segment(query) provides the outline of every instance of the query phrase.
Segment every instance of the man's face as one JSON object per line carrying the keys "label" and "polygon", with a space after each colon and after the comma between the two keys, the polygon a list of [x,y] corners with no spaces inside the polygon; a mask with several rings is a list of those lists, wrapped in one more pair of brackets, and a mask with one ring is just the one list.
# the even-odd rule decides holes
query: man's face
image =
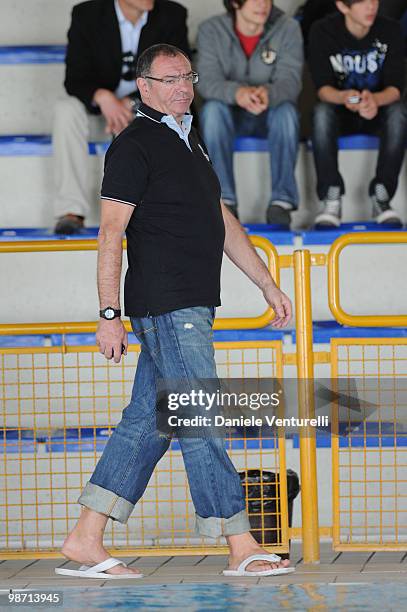
{"label": "man's face", "polygon": [[370,28],[373,24],[377,16],[379,8],[379,0],[361,0],[360,2],[356,2],[350,7],[346,6],[342,1],[337,2],[338,9],[354,23],[365,28]]}
{"label": "man's face", "polygon": [[141,12],[147,11],[151,11],[154,7],[155,0],[121,0],[121,4],[130,8],[131,9],[135,9],[140,11]]}
{"label": "man's face", "polygon": [[[172,84],[168,84],[150,79],[138,79],[137,82],[141,95],[143,101],[151,107],[165,114],[181,117],[187,112],[194,97],[193,83],[183,79]],[[180,54],[173,57],[169,57],[162,55],[158,56],[153,62],[149,76],[167,80],[182,75],[188,75],[192,72],[191,64],[185,56]]]}
{"label": "man's face", "polygon": [[257,25],[264,25],[268,19],[272,8],[272,0],[246,0],[242,7],[237,9],[236,11],[243,20],[249,23]]}

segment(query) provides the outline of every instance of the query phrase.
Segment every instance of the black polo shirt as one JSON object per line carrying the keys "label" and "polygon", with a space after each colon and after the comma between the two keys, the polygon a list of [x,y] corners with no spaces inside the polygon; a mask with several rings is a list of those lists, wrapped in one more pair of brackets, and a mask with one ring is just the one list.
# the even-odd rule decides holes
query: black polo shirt
{"label": "black polo shirt", "polygon": [[125,203],[135,207],[126,231],[128,260],[129,265],[125,281],[125,315],[132,317],[151,316],[193,306],[220,306],[220,275],[225,233],[220,204],[220,184],[210,162],[203,142],[193,126],[189,135],[191,150],[175,131],[160,121],[164,115],[143,104],[139,109],[144,115],[135,119],[113,142],[106,153],[101,198]]}

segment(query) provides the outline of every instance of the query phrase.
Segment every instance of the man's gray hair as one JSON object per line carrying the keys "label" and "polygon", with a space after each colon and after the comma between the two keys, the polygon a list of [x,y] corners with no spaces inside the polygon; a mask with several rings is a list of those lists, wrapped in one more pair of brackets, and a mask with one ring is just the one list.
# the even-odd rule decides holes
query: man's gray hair
{"label": "man's gray hair", "polygon": [[156,44],[148,48],[142,53],[138,59],[136,69],[136,78],[142,78],[151,74],[151,67],[155,59],[160,56],[173,57],[180,55],[182,55],[189,61],[191,60],[186,53],[180,49],[172,45],[166,44]]}

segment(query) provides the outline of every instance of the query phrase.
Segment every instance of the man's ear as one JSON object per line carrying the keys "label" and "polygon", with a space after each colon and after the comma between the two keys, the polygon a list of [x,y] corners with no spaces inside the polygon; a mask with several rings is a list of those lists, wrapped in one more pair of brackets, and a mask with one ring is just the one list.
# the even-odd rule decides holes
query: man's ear
{"label": "man's ear", "polygon": [[140,77],[136,79],[136,83],[142,97],[147,98],[149,97],[149,86],[147,80],[143,78]]}
{"label": "man's ear", "polygon": [[349,7],[340,0],[337,0],[336,2],[336,6],[339,11],[343,14],[346,15],[349,11]]}

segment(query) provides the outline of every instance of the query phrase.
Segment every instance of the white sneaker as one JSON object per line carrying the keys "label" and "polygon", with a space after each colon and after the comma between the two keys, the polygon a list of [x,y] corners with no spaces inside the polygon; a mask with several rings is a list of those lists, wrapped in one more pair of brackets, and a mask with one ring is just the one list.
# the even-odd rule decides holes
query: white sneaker
{"label": "white sneaker", "polygon": [[338,199],[326,200],[323,201],[321,206],[322,210],[320,214],[318,214],[315,220],[315,225],[329,227],[339,227],[341,222],[341,213],[342,201],[340,197]]}
{"label": "white sneaker", "polygon": [[393,224],[402,225],[401,219],[397,212],[392,209],[390,205],[390,202],[386,188],[380,184],[375,185],[375,194],[371,197],[373,209],[373,219],[379,224]]}

